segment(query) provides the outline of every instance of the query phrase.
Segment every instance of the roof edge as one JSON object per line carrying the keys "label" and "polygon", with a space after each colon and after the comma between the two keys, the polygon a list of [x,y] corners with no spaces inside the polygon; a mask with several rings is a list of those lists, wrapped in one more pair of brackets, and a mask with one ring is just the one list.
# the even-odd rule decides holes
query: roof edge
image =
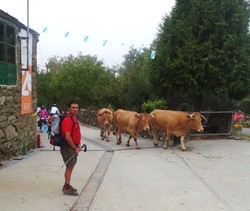
{"label": "roof edge", "polygon": [[[12,22],[21,28],[25,29],[26,30],[27,30],[27,26],[26,26],[17,19],[16,18],[12,16],[0,9],[0,17],[1,17]],[[30,28],[29,27],[30,34],[31,32],[34,36],[39,37],[40,34],[34,30]]]}

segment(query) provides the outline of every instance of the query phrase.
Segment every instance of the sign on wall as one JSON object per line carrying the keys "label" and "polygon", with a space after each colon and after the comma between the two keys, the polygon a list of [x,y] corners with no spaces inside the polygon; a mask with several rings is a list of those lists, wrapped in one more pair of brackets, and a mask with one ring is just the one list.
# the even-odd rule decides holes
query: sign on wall
{"label": "sign on wall", "polygon": [[[25,39],[21,39],[21,66],[22,76],[22,80],[21,85],[22,83],[21,98],[21,114],[26,114],[31,113],[33,112],[32,105],[32,42],[32,36],[33,35],[29,34],[29,59],[26,58],[28,58],[27,47],[27,40]],[[27,32],[21,28],[20,37],[27,37]]]}

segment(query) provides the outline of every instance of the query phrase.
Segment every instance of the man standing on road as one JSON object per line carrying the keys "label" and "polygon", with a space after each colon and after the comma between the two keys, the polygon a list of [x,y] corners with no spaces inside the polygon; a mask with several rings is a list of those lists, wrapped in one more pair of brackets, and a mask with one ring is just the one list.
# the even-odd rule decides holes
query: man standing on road
{"label": "man standing on road", "polygon": [[[69,195],[77,196],[78,194],[77,190],[70,185],[71,181],[71,177],[73,170],[74,167],[77,161],[77,157],[79,153],[82,149],[81,144],[81,134],[80,127],[78,121],[76,117],[78,113],[79,109],[79,106],[77,102],[73,101],[71,101],[68,106],[68,112],[67,116],[63,119],[61,128],[62,136],[63,137],[65,137],[65,143],[61,145],[60,150],[63,159],[66,164],[65,177],[65,183],[62,190],[64,194]],[[68,160],[74,155],[76,155],[67,163],[66,163]]]}

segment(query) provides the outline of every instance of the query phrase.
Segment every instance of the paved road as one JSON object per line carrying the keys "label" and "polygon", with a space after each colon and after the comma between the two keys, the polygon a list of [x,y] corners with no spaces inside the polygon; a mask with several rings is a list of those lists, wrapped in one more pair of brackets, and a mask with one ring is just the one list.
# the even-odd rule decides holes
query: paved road
{"label": "paved road", "polygon": [[78,197],[64,196],[61,191],[63,180],[64,169],[60,153],[51,151],[52,147],[48,143],[46,134],[41,134],[43,148],[35,150],[21,160],[12,162],[6,167],[0,168],[0,210],[14,211],[31,210],[45,211],[50,210],[57,211],[76,210],[107,211],[111,210],[120,211],[149,211],[153,210],[160,211],[197,211],[215,211],[219,210],[240,211],[250,210],[250,182],[249,178],[250,172],[249,164],[250,160],[250,142],[245,140],[195,140],[187,142],[186,146],[192,150],[184,153],[177,147],[166,149],[153,147],[152,141],[147,139],[139,138],[139,143],[143,149],[135,151],[133,141],[128,149],[124,144],[127,136],[123,138],[123,143],[119,146],[115,144],[115,138],[112,134],[110,143],[100,140],[99,131],[95,128],[82,126],[83,140],[88,146],[89,151],[79,155],[72,179],[72,183],[81,193]]}
{"label": "paved road", "polygon": [[[249,164],[250,158],[250,142],[243,140],[231,140],[215,140],[191,141],[186,144],[192,150],[188,152],[181,152],[178,147],[172,149],[164,150],[161,148],[156,148],[137,150],[116,151],[99,189],[95,197],[90,210],[140,210],[147,211],[155,210],[159,211],[188,210],[196,211],[204,210],[208,211],[223,210],[250,210],[250,203],[249,199],[250,193],[250,182],[249,178],[250,172]],[[143,146],[152,146],[152,142],[141,138],[138,142]],[[113,141],[110,145],[114,145]]]}

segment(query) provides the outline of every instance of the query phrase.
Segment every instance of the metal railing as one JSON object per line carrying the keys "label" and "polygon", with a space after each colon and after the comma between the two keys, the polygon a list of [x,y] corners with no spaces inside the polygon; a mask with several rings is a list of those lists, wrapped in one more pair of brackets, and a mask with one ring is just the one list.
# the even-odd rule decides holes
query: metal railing
{"label": "metal railing", "polygon": [[200,133],[193,130],[191,130],[190,136],[206,136],[225,135],[231,135],[233,131],[234,122],[233,119],[233,111],[201,111],[200,113],[204,116],[206,117],[207,121],[203,120],[202,119],[202,124],[204,128],[204,131]]}

